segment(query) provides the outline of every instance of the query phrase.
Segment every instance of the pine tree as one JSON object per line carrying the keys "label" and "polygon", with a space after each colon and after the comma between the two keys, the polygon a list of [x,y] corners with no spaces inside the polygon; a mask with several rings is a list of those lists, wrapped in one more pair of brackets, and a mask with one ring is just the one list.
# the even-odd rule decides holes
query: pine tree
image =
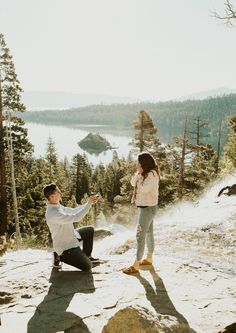
{"label": "pine tree", "polygon": [[[203,137],[207,137],[202,135],[199,124],[203,124],[198,118],[195,124],[197,128],[195,132],[191,132],[196,134],[195,138],[195,143],[190,143],[187,118],[185,120],[182,138],[176,138],[174,145],[172,148],[172,178],[171,192],[173,195],[173,199],[193,198],[197,195],[204,189],[206,184],[216,176],[216,155],[211,145],[201,143]],[[178,179],[178,182],[174,183],[174,179]]]}
{"label": "pine tree", "polygon": [[[41,245],[42,243],[46,246],[45,241],[48,241],[48,230],[45,219],[45,199],[43,195],[43,187],[48,181],[48,169],[47,162],[42,158],[35,159],[34,157],[28,157],[26,163],[26,169],[24,169],[24,174],[23,176],[24,182],[21,183],[21,191],[18,195],[18,200],[20,209],[21,227],[23,239],[27,238],[28,241],[30,237],[34,238],[37,237],[38,243],[41,238]],[[12,228],[10,225],[10,230],[12,233]]]}
{"label": "pine tree", "polygon": [[199,191],[202,191],[208,183],[216,177],[216,161],[217,157],[211,145],[207,144],[208,145],[201,145],[196,147],[192,147],[193,149],[192,151],[191,162],[188,168],[188,171],[186,179],[186,186],[189,190],[189,194],[194,195],[199,194]]}
{"label": "pine tree", "polygon": [[91,168],[87,159],[85,155],[76,154],[73,158],[73,183],[72,185],[73,193],[75,193],[76,203],[80,204],[82,199],[83,199],[85,194],[90,194],[90,184],[91,172]]}
{"label": "pine tree", "polygon": [[157,162],[161,172],[168,172],[169,167],[168,164],[167,154],[165,146],[161,144],[161,142],[157,135],[157,129],[154,125],[152,119],[148,113],[142,110],[138,114],[138,118],[133,124],[135,132],[134,140],[133,138],[132,143],[136,151],[138,149],[139,152],[146,151],[152,154],[154,158]]}
{"label": "pine tree", "polygon": [[[7,231],[7,196],[6,185],[7,187],[6,180],[6,168],[4,140],[3,116],[3,112],[2,91],[2,80],[1,76],[0,77],[0,192],[0,236],[4,235]],[[0,69],[0,75],[1,75],[1,67]]]}
{"label": "pine tree", "polygon": [[6,112],[9,116],[8,119],[11,130],[11,134],[12,150],[15,173],[15,178],[17,181],[16,188],[18,191],[21,169],[22,165],[24,165],[26,156],[32,152],[32,147],[27,138],[27,129],[24,128],[24,121],[15,115],[15,112],[25,112],[25,107],[21,101],[21,94],[22,90],[16,74],[14,64],[9,50],[6,45],[3,34],[0,34],[0,93],[0,162],[1,202],[0,217],[1,223],[0,230],[0,234],[4,234],[7,230],[7,224],[10,220],[9,212],[7,215],[7,206],[12,204],[11,194],[6,192],[6,186],[13,186],[11,181],[10,172],[12,172],[7,157],[7,148],[5,124],[6,122]]}
{"label": "pine tree", "polygon": [[194,130],[189,132],[191,135],[192,133],[192,137],[195,142],[194,143],[198,146],[202,145],[202,139],[203,139],[210,136],[206,133],[206,125],[208,125],[208,123],[204,121],[198,116],[193,122],[194,126]]}
{"label": "pine tree", "polygon": [[193,143],[188,145],[188,146],[191,151],[191,161],[188,167],[186,181],[186,186],[191,194],[197,194],[204,189],[206,184],[216,176],[216,169],[217,157],[211,145],[209,144],[204,144],[205,138],[208,138],[209,136],[207,132],[207,122],[204,121],[198,117],[194,122],[194,130],[190,133],[194,135],[194,137],[192,137]]}
{"label": "pine tree", "polygon": [[152,120],[148,113],[143,110],[142,110],[138,112],[138,116],[136,121],[134,121],[133,126],[135,133],[134,139],[132,141],[132,145],[134,146],[137,151],[137,148],[139,152],[146,151],[151,152],[156,151],[158,146],[160,146],[160,142],[156,135],[157,131],[157,129],[154,125]]}
{"label": "pine tree", "polygon": [[113,157],[111,163],[108,164],[106,168],[106,185],[107,183],[106,192],[106,197],[109,203],[113,204],[114,202],[114,198],[121,193],[121,180],[125,175],[127,171],[124,166],[125,162],[124,160],[118,158],[117,152],[115,150],[113,153]]}
{"label": "pine tree", "polygon": [[47,144],[46,153],[46,160],[48,161],[49,169],[49,181],[51,184],[54,180],[55,182],[55,175],[57,171],[58,163],[57,153],[56,150],[55,143],[51,136],[49,136]]}
{"label": "pine tree", "polygon": [[221,175],[222,174],[226,174],[232,172],[236,167],[236,117],[232,117],[229,121],[229,127],[231,128],[231,132],[227,143],[224,147],[222,156],[220,160]]}
{"label": "pine tree", "polygon": [[216,166],[216,174],[220,173],[219,172],[219,163],[220,157],[221,145],[222,129],[222,120],[220,120],[219,128],[218,131],[218,135],[217,150]]}
{"label": "pine tree", "polygon": [[178,182],[177,180],[178,185],[177,190],[179,200],[180,198],[181,200],[184,194],[185,177],[186,157],[188,153],[189,155],[188,144],[188,136],[187,121],[187,117],[185,120],[184,127],[183,136],[182,140],[176,140],[177,147],[178,145],[180,149],[179,159],[179,163]]}
{"label": "pine tree", "polygon": [[170,185],[170,191],[172,194],[172,198],[175,202],[175,200],[180,200],[187,196],[189,192],[187,179],[189,174],[188,173],[189,166],[191,162],[191,157],[192,151],[190,148],[189,139],[188,122],[186,117],[184,122],[183,131],[182,137],[175,137],[173,145],[171,147],[171,157],[172,155],[171,164],[171,175],[172,181]]}
{"label": "pine tree", "polygon": [[106,174],[106,170],[103,164],[101,163],[96,166],[92,175],[92,186],[91,188],[92,192],[96,193],[100,193],[100,194],[104,199],[106,195],[106,177],[105,179]]}

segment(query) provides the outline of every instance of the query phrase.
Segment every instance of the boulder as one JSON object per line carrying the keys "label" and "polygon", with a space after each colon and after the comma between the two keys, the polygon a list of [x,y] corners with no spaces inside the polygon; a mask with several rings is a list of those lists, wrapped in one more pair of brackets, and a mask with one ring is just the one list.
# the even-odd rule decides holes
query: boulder
{"label": "boulder", "polygon": [[101,228],[97,228],[99,229],[95,229],[94,235],[95,239],[102,239],[108,236],[114,235],[113,234],[110,230]]}
{"label": "boulder", "polygon": [[143,307],[137,306],[129,306],[122,309],[115,313],[115,315],[109,319],[108,323],[103,327],[102,333],[159,333],[168,333],[177,332],[181,333],[185,332],[187,333],[194,332],[189,327],[182,323],[178,323],[177,318],[167,315],[162,315],[154,313],[148,309]]}

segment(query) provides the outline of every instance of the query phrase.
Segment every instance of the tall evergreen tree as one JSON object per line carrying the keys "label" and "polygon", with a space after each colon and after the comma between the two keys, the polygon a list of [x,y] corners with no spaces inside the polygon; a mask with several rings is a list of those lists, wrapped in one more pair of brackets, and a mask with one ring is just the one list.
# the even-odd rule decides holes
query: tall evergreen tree
{"label": "tall evergreen tree", "polygon": [[121,180],[125,175],[127,171],[124,166],[125,164],[124,160],[119,159],[116,151],[114,151],[113,154],[113,158],[106,168],[106,185],[107,183],[106,194],[107,200],[112,204],[113,204],[115,196],[120,195],[121,191]]}
{"label": "tall evergreen tree", "polygon": [[92,179],[91,190],[95,193],[100,193],[100,194],[104,199],[106,196],[106,192],[107,194],[106,187],[106,171],[105,166],[101,163],[96,166],[94,171],[92,175]]}
{"label": "tall evergreen tree", "polygon": [[185,120],[184,127],[183,136],[182,140],[178,141],[177,139],[176,143],[179,143],[180,152],[179,157],[179,167],[178,182],[178,186],[177,191],[179,200],[180,199],[182,199],[184,192],[185,173],[186,161],[186,157],[189,152],[188,149],[188,136],[187,121],[187,117]]}
{"label": "tall evergreen tree", "polygon": [[232,117],[229,121],[229,127],[231,128],[231,132],[229,136],[227,144],[224,147],[222,156],[220,160],[221,175],[226,173],[226,174],[233,171],[236,167],[236,117]]}
{"label": "tall evergreen tree", "polygon": [[208,123],[204,121],[199,116],[193,121],[194,129],[188,133],[192,134],[193,143],[197,146],[199,146],[203,144],[203,139],[209,136],[207,132],[207,127]]}
{"label": "tall evergreen tree", "polygon": [[154,125],[152,120],[148,113],[143,110],[142,110],[138,112],[137,120],[133,122],[133,127],[135,131],[134,139],[132,140],[132,144],[139,152],[146,151],[150,152],[156,151],[156,146],[160,146],[160,142],[156,135],[157,131],[157,129]]}
{"label": "tall evergreen tree", "polygon": [[220,120],[218,132],[218,136],[217,149],[216,167],[216,174],[220,173],[219,172],[219,163],[220,157],[221,145],[222,129],[222,120]]}
{"label": "tall evergreen tree", "polygon": [[[11,113],[10,121],[13,156],[14,156],[15,170],[20,170],[23,162],[24,163],[26,156],[32,152],[32,147],[27,138],[27,129],[24,128],[24,121],[20,118],[12,114],[16,111],[21,112],[25,111],[25,107],[21,101],[21,94],[22,90],[17,76],[10,52],[6,45],[3,34],[0,34],[0,83],[1,81],[0,90],[0,161],[1,201],[0,218],[1,222],[0,229],[0,234],[6,233],[7,229],[7,223],[9,220],[9,216],[7,216],[7,204],[10,205],[12,201],[6,199],[12,195],[10,193],[6,195],[6,186],[8,181],[11,187],[12,186],[9,175],[10,170],[7,164],[6,153],[7,146],[6,143],[6,137],[5,124],[6,112]],[[15,174],[16,178],[20,172]],[[16,185],[18,185],[18,181]]]}
{"label": "tall evergreen tree", "polygon": [[1,66],[0,69],[0,235],[4,235],[7,231],[7,196],[6,185],[7,187],[6,180],[5,149],[4,145],[4,141],[3,112],[2,90],[2,87]]}
{"label": "tall evergreen tree", "polygon": [[72,183],[73,194],[75,191],[75,195],[76,201],[79,205],[85,194],[89,194],[90,189],[91,169],[91,168],[87,159],[85,155],[76,154],[73,158],[73,185]]}
{"label": "tall evergreen tree", "polygon": [[49,171],[49,179],[50,183],[54,181],[55,181],[55,175],[57,170],[58,164],[57,152],[56,151],[55,143],[52,137],[50,136],[49,136],[46,149],[46,160],[48,161]]}
{"label": "tall evergreen tree", "polygon": [[[216,176],[216,155],[210,144],[201,144],[201,136],[200,131],[196,131],[197,136],[195,137],[196,143],[194,144],[189,142],[189,135],[187,119],[186,117],[184,125],[182,138],[176,138],[172,150],[172,183],[171,187],[172,189],[173,199],[193,198],[197,195],[204,189],[206,184]],[[175,177],[179,182],[174,182]],[[200,124],[196,121],[197,126]],[[175,187],[176,191],[173,191]]]}
{"label": "tall evergreen tree", "polygon": [[[29,157],[27,160],[27,167],[24,171],[24,175],[23,176],[25,181],[21,185],[21,191],[18,195],[18,200],[20,208],[20,216],[23,223],[21,223],[21,228],[23,233],[29,235],[34,235],[39,233],[39,230],[47,230],[46,222],[44,222],[45,208],[45,199],[43,195],[43,187],[48,181],[48,169],[47,162],[42,158],[35,159],[34,157]],[[12,232],[12,228],[10,225],[10,232]]]}
{"label": "tall evergreen tree", "polygon": [[188,167],[188,174],[186,178],[186,184],[191,193],[195,194],[204,189],[205,185],[216,176],[217,157],[211,145],[202,143],[209,137],[207,127],[208,123],[204,121],[199,116],[193,121],[194,129],[190,133],[193,135],[192,140],[193,143],[188,145],[188,146],[191,151],[191,161]]}
{"label": "tall evergreen tree", "polygon": [[189,194],[194,195],[199,194],[199,191],[203,191],[207,183],[208,183],[216,177],[216,163],[217,157],[211,145],[207,144],[208,145],[201,145],[196,147],[192,147],[193,149],[191,155],[191,162],[188,168],[188,173],[186,179],[186,185],[189,190]]}
{"label": "tall evergreen tree", "polygon": [[160,140],[157,135],[157,127],[155,127],[153,121],[151,117],[148,113],[141,109],[138,114],[138,119],[133,123],[133,127],[135,131],[134,139],[132,140],[132,144],[136,151],[141,152],[145,150],[152,154],[157,161],[160,168],[162,172],[168,168],[167,155],[164,145],[162,145]]}

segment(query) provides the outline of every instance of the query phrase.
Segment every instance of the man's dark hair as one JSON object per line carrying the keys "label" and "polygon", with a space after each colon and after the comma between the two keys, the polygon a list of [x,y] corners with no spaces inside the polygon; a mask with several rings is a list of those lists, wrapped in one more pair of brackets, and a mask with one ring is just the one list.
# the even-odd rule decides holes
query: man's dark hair
{"label": "man's dark hair", "polygon": [[51,195],[55,192],[57,187],[56,184],[52,183],[47,185],[43,188],[44,195],[48,200],[50,196]]}

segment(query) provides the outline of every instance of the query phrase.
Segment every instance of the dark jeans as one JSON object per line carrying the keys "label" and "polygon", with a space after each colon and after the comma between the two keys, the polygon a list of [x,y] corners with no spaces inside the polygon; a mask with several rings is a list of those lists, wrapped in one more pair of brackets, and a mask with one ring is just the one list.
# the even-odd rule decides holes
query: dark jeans
{"label": "dark jeans", "polygon": [[90,271],[92,267],[91,260],[90,262],[89,256],[91,256],[93,245],[94,228],[92,227],[82,227],[77,230],[81,236],[83,243],[83,251],[79,246],[75,248],[67,249],[69,250],[64,251],[60,257],[61,261],[84,271]]}

